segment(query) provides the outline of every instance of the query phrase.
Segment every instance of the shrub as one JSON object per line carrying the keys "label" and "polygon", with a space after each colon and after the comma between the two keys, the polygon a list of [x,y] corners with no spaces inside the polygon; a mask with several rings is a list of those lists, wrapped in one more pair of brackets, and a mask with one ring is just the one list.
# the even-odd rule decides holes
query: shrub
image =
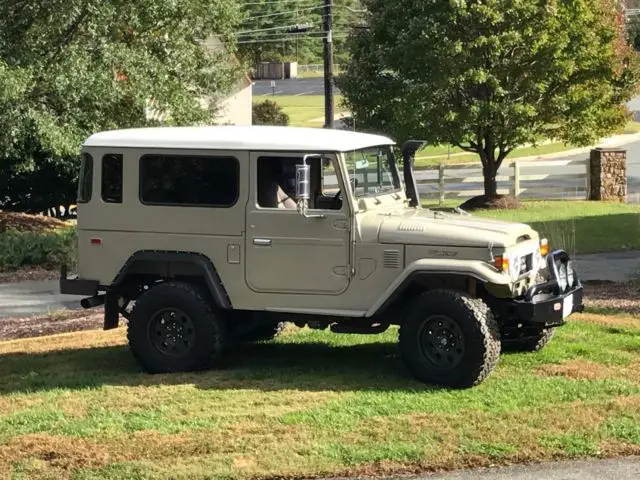
{"label": "shrub", "polygon": [[10,230],[0,233],[0,271],[12,271],[24,266],[41,266],[47,268],[52,268],[64,263],[73,268],[75,264],[77,240],[75,227],[38,232],[21,232],[14,230]]}
{"label": "shrub", "polygon": [[253,125],[278,125],[285,126],[289,125],[289,116],[283,111],[281,106],[274,101],[266,100],[262,102],[253,104]]}

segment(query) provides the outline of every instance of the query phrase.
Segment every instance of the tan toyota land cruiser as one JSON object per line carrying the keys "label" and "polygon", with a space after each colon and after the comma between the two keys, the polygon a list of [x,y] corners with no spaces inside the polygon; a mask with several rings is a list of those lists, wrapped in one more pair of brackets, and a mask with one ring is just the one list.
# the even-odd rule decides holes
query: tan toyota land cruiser
{"label": "tan toyota land cruiser", "polygon": [[476,218],[461,211],[435,211],[421,208],[413,170],[413,158],[422,143],[411,141],[402,146],[404,183],[401,179],[392,140],[382,136],[337,130],[278,127],[213,126],[209,127],[166,127],[109,131],[93,135],[84,143],[78,193],[78,275],[70,279],[65,265],[61,268],[60,292],[86,296],[80,303],[86,308],[104,305],[104,329],[117,328],[120,315],[128,320],[128,340],[134,356],[147,372],[185,371],[214,366],[232,343],[270,339],[279,333],[284,322],[341,333],[377,334],[399,325],[399,349],[409,371],[421,382],[464,389],[479,383],[496,367],[501,350],[536,351],[546,344],[571,313],[582,310],[582,286],[565,251],[549,251],[548,243],[527,225]]}

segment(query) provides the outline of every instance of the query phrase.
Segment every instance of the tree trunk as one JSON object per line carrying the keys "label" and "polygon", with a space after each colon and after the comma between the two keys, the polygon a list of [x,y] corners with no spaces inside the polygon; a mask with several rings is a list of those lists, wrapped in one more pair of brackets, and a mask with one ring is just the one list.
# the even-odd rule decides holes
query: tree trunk
{"label": "tree trunk", "polygon": [[498,197],[497,190],[497,183],[496,179],[497,173],[497,166],[495,160],[494,155],[489,155],[486,164],[483,168],[484,184],[484,188],[485,196],[487,200],[492,200]]}

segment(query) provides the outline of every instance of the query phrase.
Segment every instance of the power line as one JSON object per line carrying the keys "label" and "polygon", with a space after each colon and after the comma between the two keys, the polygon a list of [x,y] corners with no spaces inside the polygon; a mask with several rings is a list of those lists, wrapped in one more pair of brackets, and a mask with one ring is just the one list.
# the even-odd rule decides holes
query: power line
{"label": "power line", "polygon": [[294,10],[287,11],[274,13],[250,17],[243,20],[247,21],[263,18],[294,14],[302,11],[306,11],[322,9],[325,7],[321,6],[314,6],[316,7],[311,7]]}
{"label": "power line", "polygon": [[283,25],[284,26],[273,27],[258,29],[250,30],[236,33],[236,36],[240,36],[251,33],[268,31],[288,29],[303,28],[308,28],[311,26],[307,23],[305,24]]}
{"label": "power line", "polygon": [[306,2],[310,2],[313,0],[262,0],[264,1],[241,3],[240,6],[259,5],[271,4],[282,3],[299,2],[303,3]]}
{"label": "power line", "polygon": [[[322,36],[304,36],[284,37],[273,39],[261,39],[241,40],[236,42],[236,44],[242,44],[265,43],[280,43],[286,41],[292,41],[301,39],[318,40],[323,40],[327,38],[325,34]],[[346,34],[340,34],[336,35],[333,35],[333,38],[345,38],[349,36]],[[325,33],[323,32],[317,32],[320,33]]]}

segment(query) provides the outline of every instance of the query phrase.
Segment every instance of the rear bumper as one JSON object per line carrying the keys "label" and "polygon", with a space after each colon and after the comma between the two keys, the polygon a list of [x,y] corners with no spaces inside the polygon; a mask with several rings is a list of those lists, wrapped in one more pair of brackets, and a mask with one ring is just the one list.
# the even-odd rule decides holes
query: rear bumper
{"label": "rear bumper", "polygon": [[567,285],[563,291],[558,280],[558,263],[569,263],[569,256],[563,250],[557,250],[549,254],[547,264],[550,274],[549,281],[532,286],[522,297],[501,301],[500,312],[502,318],[508,319],[509,323],[516,323],[520,326],[541,328],[563,326],[567,321],[568,317],[572,314],[584,311],[583,298],[583,287],[577,274],[574,272],[574,280],[572,285]]}
{"label": "rear bumper", "polygon": [[62,266],[60,273],[59,288],[61,294],[69,295],[90,296],[94,296],[98,294],[99,290],[99,282],[95,280],[82,279],[77,277],[68,277],[67,266]]}

